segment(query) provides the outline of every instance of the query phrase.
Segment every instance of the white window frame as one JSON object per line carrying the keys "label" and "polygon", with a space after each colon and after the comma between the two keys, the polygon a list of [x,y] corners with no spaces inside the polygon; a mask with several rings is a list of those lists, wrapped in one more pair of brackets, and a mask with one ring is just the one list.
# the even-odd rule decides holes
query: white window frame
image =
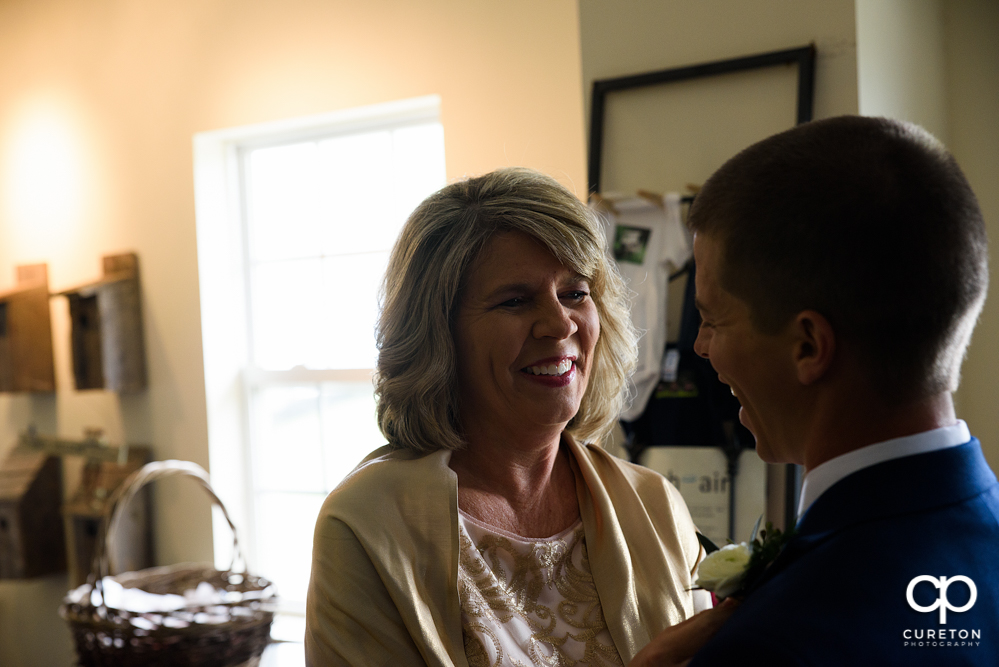
{"label": "white window frame", "polygon": [[[249,400],[252,387],[282,383],[306,383],[371,381],[371,369],[268,371],[251,366],[249,288],[245,230],[245,210],[241,188],[242,153],[251,149],[412,124],[440,121],[440,97],[433,95],[345,110],[325,114],[196,134],[193,139],[196,219],[210,469],[212,484],[239,530],[241,549],[252,571],[257,560],[250,453]],[[216,568],[227,568],[232,557],[232,538],[220,511],[213,510],[213,539]]]}

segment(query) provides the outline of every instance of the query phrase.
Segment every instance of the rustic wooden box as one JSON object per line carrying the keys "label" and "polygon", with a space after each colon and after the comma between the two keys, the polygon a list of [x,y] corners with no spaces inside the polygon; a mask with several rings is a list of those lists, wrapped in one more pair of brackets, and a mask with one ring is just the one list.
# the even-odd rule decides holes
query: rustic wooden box
{"label": "rustic wooden box", "polygon": [[72,354],[75,385],[77,389],[106,389],[121,393],[134,393],[146,389],[147,381],[137,256],[133,253],[103,257],[104,277],[99,281],[61,292],[68,298],[72,328]]}
{"label": "rustic wooden box", "polygon": [[61,458],[16,448],[0,465],[0,579],[16,579],[34,577],[66,570],[66,549],[60,508],[62,503]]}
{"label": "rustic wooden box", "polygon": [[[151,460],[151,451],[148,447],[130,446],[128,452],[128,460],[123,464],[105,461],[89,461],[84,469],[81,483],[73,497],[63,508],[68,546],[67,551],[71,588],[85,583],[91,570],[96,541],[100,536],[101,523],[109,517],[111,496],[129,475]],[[144,489],[128,506],[115,542],[117,551],[110,556],[117,572],[134,571],[152,566],[152,535],[148,492]]]}
{"label": "rustic wooden box", "polygon": [[51,392],[55,390],[54,370],[47,270],[47,264],[17,266],[17,288],[0,294],[0,392]]}

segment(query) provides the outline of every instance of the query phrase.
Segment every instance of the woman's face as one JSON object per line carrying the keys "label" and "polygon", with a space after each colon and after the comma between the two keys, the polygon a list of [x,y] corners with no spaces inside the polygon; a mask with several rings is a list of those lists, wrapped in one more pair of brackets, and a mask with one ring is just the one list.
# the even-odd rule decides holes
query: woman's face
{"label": "woman's face", "polygon": [[522,232],[499,233],[487,243],[474,264],[460,298],[455,327],[460,397],[460,418],[467,432],[486,428],[510,431],[557,426],[559,431],[577,412],[592,369],[594,351],[600,330],[598,314],[586,279],[562,264],[540,243]]}

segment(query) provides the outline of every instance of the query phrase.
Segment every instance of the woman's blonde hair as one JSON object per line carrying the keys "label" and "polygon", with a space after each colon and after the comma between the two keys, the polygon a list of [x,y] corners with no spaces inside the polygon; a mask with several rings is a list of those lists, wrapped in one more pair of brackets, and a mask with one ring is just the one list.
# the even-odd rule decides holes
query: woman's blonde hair
{"label": "woman's blonde hair", "polygon": [[440,449],[458,450],[465,445],[460,423],[456,349],[452,330],[463,282],[483,247],[495,234],[520,230],[544,244],[561,263],[587,278],[601,327],[589,384],[578,411],[566,429],[580,442],[595,442],[609,431],[623,407],[627,381],[636,364],[638,334],[631,322],[626,287],[607,251],[605,237],[599,222],[590,209],[554,179],[530,169],[508,168],[448,185],[422,202],[410,215],[392,251],[383,286],[383,304],[377,332],[379,353],[375,381],[379,427],[391,446],[427,453]]}

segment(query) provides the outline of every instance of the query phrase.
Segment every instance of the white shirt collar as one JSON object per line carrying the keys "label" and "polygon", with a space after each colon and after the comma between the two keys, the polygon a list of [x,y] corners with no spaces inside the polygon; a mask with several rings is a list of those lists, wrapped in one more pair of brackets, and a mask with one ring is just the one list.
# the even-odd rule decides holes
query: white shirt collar
{"label": "white shirt collar", "polygon": [[886,461],[916,454],[925,453],[966,443],[972,438],[964,420],[959,420],[952,426],[939,428],[866,446],[839,456],[823,463],[807,473],[802,482],[798,511],[799,519],[815,500],[837,482],[856,471]]}

